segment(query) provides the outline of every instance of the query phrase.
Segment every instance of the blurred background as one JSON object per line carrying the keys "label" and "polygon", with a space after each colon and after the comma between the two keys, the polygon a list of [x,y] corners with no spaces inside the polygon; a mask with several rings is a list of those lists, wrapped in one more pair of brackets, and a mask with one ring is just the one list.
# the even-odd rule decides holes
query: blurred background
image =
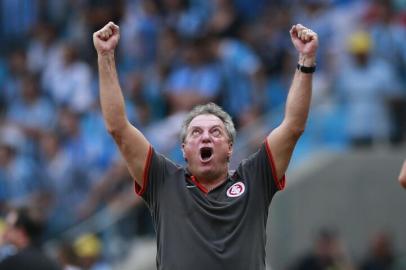
{"label": "blurred background", "polygon": [[[231,169],[256,149],[270,130],[279,124],[283,116],[284,102],[299,58],[288,36],[292,24],[300,23],[316,31],[320,40],[311,111],[306,131],[297,146],[287,177],[287,189],[275,195],[268,224],[267,265],[272,270],[316,270],[321,269],[406,270],[406,193],[396,181],[406,152],[406,0],[285,0],[0,0],[0,217],[0,234],[6,234],[10,228],[5,216],[12,209],[24,206],[39,209],[37,217],[44,226],[41,242],[44,252],[68,269],[155,269],[154,231],[148,210],[135,194],[128,172],[104,126],[98,99],[97,57],[92,42],[92,34],[111,20],[120,26],[121,38],[116,54],[117,67],[130,121],[143,132],[156,149],[178,163],[184,164],[178,140],[178,132],[185,113],[195,105],[215,101],[233,116],[238,132]],[[11,244],[1,240],[0,259],[6,256]]]}

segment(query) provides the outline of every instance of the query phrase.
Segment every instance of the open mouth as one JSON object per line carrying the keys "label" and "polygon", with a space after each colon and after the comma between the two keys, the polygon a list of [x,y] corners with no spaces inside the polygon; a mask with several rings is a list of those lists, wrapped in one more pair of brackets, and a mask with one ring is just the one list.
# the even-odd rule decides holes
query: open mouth
{"label": "open mouth", "polygon": [[200,150],[200,154],[202,162],[203,161],[207,161],[211,159],[213,153],[213,149],[210,147],[202,147]]}

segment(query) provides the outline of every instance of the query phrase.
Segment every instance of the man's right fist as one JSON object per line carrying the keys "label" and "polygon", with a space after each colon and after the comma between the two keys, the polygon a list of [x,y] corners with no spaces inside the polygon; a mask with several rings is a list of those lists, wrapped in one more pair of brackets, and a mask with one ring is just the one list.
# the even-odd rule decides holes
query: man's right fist
{"label": "man's right fist", "polygon": [[93,34],[93,42],[96,50],[99,55],[113,53],[118,43],[118,42],[120,35],[119,30],[119,26],[118,26],[112,22],[110,22],[107,24],[101,29]]}

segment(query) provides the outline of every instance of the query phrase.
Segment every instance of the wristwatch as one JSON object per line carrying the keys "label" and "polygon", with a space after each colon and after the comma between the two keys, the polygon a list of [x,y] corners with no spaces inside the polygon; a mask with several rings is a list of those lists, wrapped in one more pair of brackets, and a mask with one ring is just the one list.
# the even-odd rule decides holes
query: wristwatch
{"label": "wristwatch", "polygon": [[297,70],[301,71],[303,73],[310,74],[315,72],[316,70],[316,65],[309,67],[301,65],[298,62],[297,66]]}

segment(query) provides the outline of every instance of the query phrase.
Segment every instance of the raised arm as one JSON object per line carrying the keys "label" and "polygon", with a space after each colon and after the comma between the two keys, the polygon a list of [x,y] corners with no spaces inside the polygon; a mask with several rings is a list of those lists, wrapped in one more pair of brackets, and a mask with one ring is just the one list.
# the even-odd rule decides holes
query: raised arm
{"label": "raised arm", "polygon": [[98,56],[99,81],[100,87],[100,95],[101,107],[106,126],[119,148],[121,153],[125,160],[130,173],[137,183],[142,187],[144,165],[147,157],[149,147],[149,143],[140,131],[130,124],[126,115],[125,110],[124,98],[119,83],[115,63],[115,49],[118,43],[120,35],[118,26],[110,22],[100,30],[93,34],[93,40]]}
{"label": "raised arm", "polygon": [[[289,92],[286,103],[285,116],[281,124],[268,135],[267,140],[273,155],[277,177],[280,178],[284,175],[289,163],[295,146],[299,138],[305,129],[306,121],[308,116],[311,99],[312,85],[312,73],[305,73],[304,71],[296,70]],[[315,67],[315,61],[318,44],[318,37],[316,33],[309,29],[299,24],[292,26],[290,32],[291,40],[299,54],[299,58],[298,63],[306,68]]]}
{"label": "raised arm", "polygon": [[402,167],[399,175],[399,179],[398,179],[401,185],[406,189],[406,160],[405,160]]}

